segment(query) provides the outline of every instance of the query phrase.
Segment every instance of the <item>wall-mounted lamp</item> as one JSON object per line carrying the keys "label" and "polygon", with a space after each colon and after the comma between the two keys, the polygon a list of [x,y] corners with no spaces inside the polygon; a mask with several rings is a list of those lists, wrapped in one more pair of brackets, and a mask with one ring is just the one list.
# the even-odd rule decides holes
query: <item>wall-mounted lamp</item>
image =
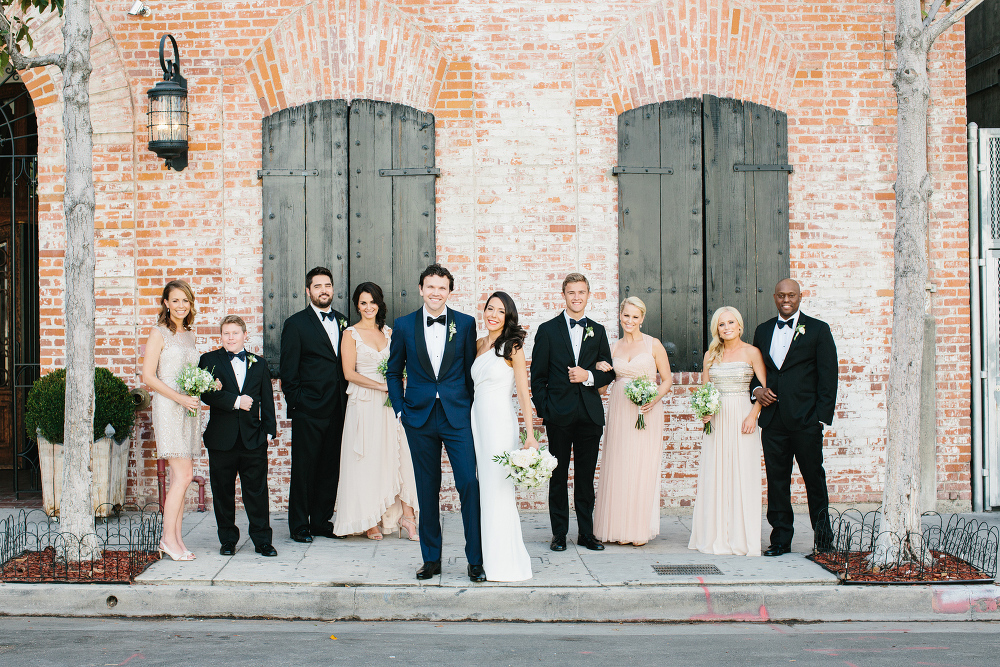
{"label": "wall-mounted lamp", "polygon": [[[166,34],[161,38],[159,48],[159,57],[164,79],[147,92],[149,103],[148,121],[149,139],[148,148],[165,161],[167,167],[181,172],[188,165],[188,126],[187,81],[180,73],[179,54],[178,47],[172,35]],[[171,43],[175,60],[164,60],[164,49],[167,38]]]}
{"label": "wall-mounted lamp", "polygon": [[151,15],[151,10],[144,4],[142,0],[136,0],[131,6],[127,13],[131,16],[140,16],[145,17]]}

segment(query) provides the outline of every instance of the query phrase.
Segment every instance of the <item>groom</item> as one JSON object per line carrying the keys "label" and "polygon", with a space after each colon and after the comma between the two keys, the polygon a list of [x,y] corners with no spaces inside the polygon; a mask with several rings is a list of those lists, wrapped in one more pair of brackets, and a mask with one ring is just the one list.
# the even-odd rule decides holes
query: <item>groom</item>
{"label": "groom", "polygon": [[[447,308],[446,303],[454,287],[454,279],[449,270],[436,263],[427,267],[420,275],[419,290],[424,302],[421,309],[395,320],[386,375],[389,397],[405,430],[413,463],[420,512],[419,535],[424,563],[416,572],[417,580],[425,580],[441,573],[441,528],[439,515],[442,443],[447,451],[460,499],[465,535],[469,579],[475,582],[485,581],[480,534],[480,499],[471,422],[473,387],[471,368],[476,356],[476,324],[472,317]],[[408,377],[404,393],[403,373]]]}
{"label": "groom", "polygon": [[559,462],[551,477],[548,500],[553,537],[550,546],[552,551],[565,551],[569,522],[568,495],[568,471],[571,454],[574,458],[574,502],[578,526],[578,544],[592,550],[603,550],[604,546],[593,536],[593,515],[595,502],[594,477],[605,420],[602,401],[598,389],[609,384],[615,377],[614,371],[604,372],[595,369],[598,361],[612,362],[608,339],[604,327],[584,316],[589,296],[589,281],[581,273],[571,273],[564,279],[562,288],[566,309],[555,318],[540,325],[535,338],[531,368],[531,390],[533,403],[546,428],[551,452]]}
{"label": "groom", "polygon": [[772,528],[770,545],[763,555],[778,556],[790,552],[794,518],[791,501],[790,486],[793,457],[797,463],[805,484],[816,550],[829,550],[833,538],[828,515],[828,496],[822,450],[824,425],[831,425],[834,415],[838,381],[838,358],[834,341],[828,324],[800,312],[801,291],[797,281],[785,278],[776,285],[774,295],[778,316],[758,325],[752,344],[762,351],[767,372],[765,389],[755,377],[751,387],[753,396],[763,407],[758,419],[760,427],[767,482],[767,518]]}

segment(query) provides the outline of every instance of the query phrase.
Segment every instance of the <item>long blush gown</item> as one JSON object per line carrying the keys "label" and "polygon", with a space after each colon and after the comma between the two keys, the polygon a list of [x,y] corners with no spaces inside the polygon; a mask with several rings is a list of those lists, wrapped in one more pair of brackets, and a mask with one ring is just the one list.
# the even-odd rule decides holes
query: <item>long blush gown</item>
{"label": "long blush gown", "polygon": [[[347,535],[365,532],[377,524],[385,535],[394,532],[403,514],[402,502],[417,510],[417,498],[412,462],[403,428],[398,423],[392,408],[384,405],[388,393],[350,383],[348,387],[348,403],[345,415],[341,454],[341,463],[334,534]],[[380,351],[366,344],[353,326],[344,331],[349,332],[356,342],[357,355],[355,368],[358,373],[377,382],[384,382],[378,368],[383,359],[388,357],[392,330],[385,326],[386,346]]]}
{"label": "long blush gown", "polygon": [[637,544],[644,544],[658,535],[660,524],[660,483],[663,443],[664,414],[662,401],[658,401],[645,416],[646,429],[635,428],[639,408],[625,396],[624,386],[632,379],[644,375],[655,383],[657,371],[653,351],[653,338],[643,335],[646,350],[637,354],[631,359],[612,355],[616,378],[611,386],[603,453],[596,497],[595,518],[595,535],[598,540]]}
{"label": "long blush gown", "polygon": [[475,391],[471,417],[480,489],[483,565],[488,581],[524,581],[532,577],[530,558],[524,545],[513,480],[507,478],[506,469],[493,460],[493,456],[520,448],[517,417],[512,397],[515,384],[513,371],[504,358],[497,356],[493,350],[488,350],[474,361],[471,371]]}
{"label": "long blush gown", "polygon": [[709,378],[722,395],[720,409],[712,419],[712,433],[703,435],[696,495],[689,548],[711,554],[761,556],[762,492],[761,469],[761,443],[759,427],[751,436],[741,433],[741,424],[752,408],[749,396],[749,386],[754,374],[751,364],[740,361],[713,364],[709,371]]}

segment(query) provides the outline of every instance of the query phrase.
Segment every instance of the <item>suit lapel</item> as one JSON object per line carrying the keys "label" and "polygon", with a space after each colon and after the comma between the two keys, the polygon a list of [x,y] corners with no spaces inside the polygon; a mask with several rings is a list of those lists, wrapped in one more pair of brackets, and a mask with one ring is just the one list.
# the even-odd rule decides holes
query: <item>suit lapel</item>
{"label": "suit lapel", "polygon": [[[306,309],[308,311],[307,315],[312,323],[316,332],[324,342],[329,351],[336,357],[336,353],[333,348],[333,345],[327,332],[321,321],[319,316],[310,304]],[[338,333],[339,331],[339,324],[338,326]]]}
{"label": "suit lapel", "polygon": [[[575,359],[572,342],[569,333],[569,329],[566,320],[565,311],[562,311],[558,317],[557,327],[561,333],[561,337],[567,348],[571,359]],[[582,344],[581,346],[581,354],[582,352]]]}
{"label": "suit lapel", "polygon": [[778,368],[771,356],[770,349],[773,338],[775,326],[777,319],[778,318],[774,317],[764,323],[766,333],[763,342],[763,347],[761,351],[766,363],[768,363],[774,370],[778,370]]}
{"label": "suit lapel", "polygon": [[[798,334],[796,333],[796,329],[800,326],[805,327],[807,317],[800,312],[795,328],[793,330],[792,341],[790,342],[789,347],[784,360],[783,366],[787,363],[794,350],[797,349],[797,344],[801,339],[805,337],[806,333]],[[805,331],[809,331],[807,327]]]}
{"label": "suit lapel", "polygon": [[240,388],[238,382],[232,367],[231,362],[224,348],[220,348],[215,351],[216,362],[216,366],[214,370],[217,374],[223,376],[223,382],[227,381],[237,388],[238,392]]}
{"label": "suit lapel", "polygon": [[422,308],[413,313],[414,327],[414,336],[416,347],[416,353],[421,365],[429,377],[436,377],[433,370],[433,367],[430,361],[426,346],[426,339],[424,333],[423,310]]}
{"label": "suit lapel", "polygon": [[445,371],[449,368],[455,357],[457,342],[454,341],[451,332],[451,328],[454,323],[454,313],[450,308],[446,308],[447,317],[446,318],[445,345],[439,375],[444,375]]}

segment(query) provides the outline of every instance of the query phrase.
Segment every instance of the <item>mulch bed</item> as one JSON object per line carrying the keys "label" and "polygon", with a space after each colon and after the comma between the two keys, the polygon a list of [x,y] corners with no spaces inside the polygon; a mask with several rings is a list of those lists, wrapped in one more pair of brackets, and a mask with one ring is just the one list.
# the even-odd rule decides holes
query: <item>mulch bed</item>
{"label": "mulch bed", "polygon": [[[50,546],[41,551],[27,551],[3,564],[0,574],[0,581],[30,583],[54,582],[69,583],[129,583],[152,563],[160,559],[157,552],[142,553],[134,555],[127,551],[104,551],[103,556],[80,562],[67,562],[56,559],[56,550]],[[138,559],[134,566],[132,562],[133,557]]]}
{"label": "mulch bed", "polygon": [[813,554],[807,557],[838,576],[844,584],[899,584],[992,582],[994,578],[963,560],[943,552],[930,550],[934,562],[927,568],[914,563],[904,563],[880,569],[870,569],[866,560],[871,552],[849,552],[844,563],[844,554],[838,553],[823,553]]}

